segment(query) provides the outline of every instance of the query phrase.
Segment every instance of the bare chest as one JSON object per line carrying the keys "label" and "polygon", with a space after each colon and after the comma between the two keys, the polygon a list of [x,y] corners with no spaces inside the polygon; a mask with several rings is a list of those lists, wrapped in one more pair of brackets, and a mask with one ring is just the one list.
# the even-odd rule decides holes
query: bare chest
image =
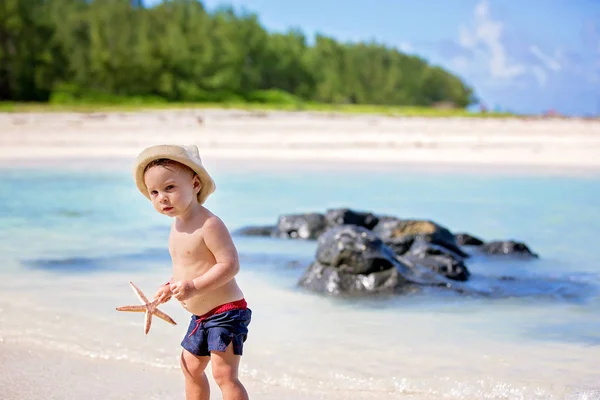
{"label": "bare chest", "polygon": [[172,232],[169,241],[169,250],[173,263],[181,266],[192,265],[204,262],[212,262],[211,258],[213,258],[205,243],[202,233],[199,229],[198,231],[191,233]]}

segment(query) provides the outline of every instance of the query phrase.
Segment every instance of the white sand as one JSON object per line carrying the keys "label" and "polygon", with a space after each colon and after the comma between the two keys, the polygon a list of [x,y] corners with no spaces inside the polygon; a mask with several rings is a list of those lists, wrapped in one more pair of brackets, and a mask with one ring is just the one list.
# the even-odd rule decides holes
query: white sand
{"label": "white sand", "polygon": [[[109,360],[94,359],[61,351],[0,342],[0,400],[63,400],[68,399],[109,400],[136,400],[140,399],[157,400],[177,400],[184,399],[183,378],[179,370],[150,367],[138,364],[131,364]],[[285,399],[296,400],[308,400],[313,398],[302,393],[247,379],[244,383],[252,399],[277,400]],[[211,384],[211,399],[221,399],[220,391],[213,381],[209,380]]]}
{"label": "white sand", "polygon": [[160,143],[197,143],[206,159],[241,159],[307,161],[360,161],[364,163],[398,163],[430,166],[437,165],[565,169],[597,169],[600,165],[600,122],[591,120],[558,120],[435,118],[400,118],[366,115],[359,116],[290,112],[254,112],[198,109],[105,114],[67,113],[10,113],[0,114],[0,161],[7,162],[41,160],[67,161],[115,158],[129,160],[145,146]]}

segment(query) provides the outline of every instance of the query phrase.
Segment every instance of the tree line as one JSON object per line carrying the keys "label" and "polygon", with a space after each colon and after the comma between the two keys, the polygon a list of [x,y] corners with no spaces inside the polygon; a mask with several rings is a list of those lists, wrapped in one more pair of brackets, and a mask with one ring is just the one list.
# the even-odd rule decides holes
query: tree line
{"label": "tree line", "polygon": [[416,56],[403,53],[394,48],[371,42],[342,43],[324,35],[317,35],[311,43],[301,31],[292,29],[282,33],[266,31],[255,14],[224,7],[210,11],[198,0],[169,0],[147,8],[141,0],[2,0],[0,7],[0,100],[21,101],[65,101],[83,99],[139,98],[178,102],[216,102],[225,101],[280,102],[305,101],[340,104],[406,105],[429,106],[439,103],[449,103],[462,108],[474,102],[473,91],[457,76]]}

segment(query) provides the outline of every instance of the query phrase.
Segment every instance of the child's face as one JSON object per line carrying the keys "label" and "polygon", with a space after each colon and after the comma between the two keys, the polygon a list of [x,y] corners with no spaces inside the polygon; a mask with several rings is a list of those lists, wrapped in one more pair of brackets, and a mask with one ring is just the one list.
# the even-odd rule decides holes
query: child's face
{"label": "child's face", "polygon": [[145,174],[144,178],[153,206],[158,212],[168,216],[175,217],[180,215],[192,205],[197,203],[197,195],[200,189],[200,182],[198,177],[190,170],[183,166],[173,164],[164,166],[160,165],[151,167]]}

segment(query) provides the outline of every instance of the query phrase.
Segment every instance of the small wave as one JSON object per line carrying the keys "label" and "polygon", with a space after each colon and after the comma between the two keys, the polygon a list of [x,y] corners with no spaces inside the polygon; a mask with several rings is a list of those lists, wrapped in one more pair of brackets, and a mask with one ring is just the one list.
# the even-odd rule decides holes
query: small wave
{"label": "small wave", "polygon": [[85,217],[92,214],[90,213],[92,212],[88,212],[73,210],[64,209],[56,211],[56,215],[60,217],[71,218],[80,218]]}
{"label": "small wave", "polygon": [[[170,257],[167,249],[151,248],[140,252],[127,253],[92,257],[79,256],[58,258],[40,258],[19,260],[22,265],[28,268],[56,272],[72,273],[81,272],[98,272],[114,270],[136,270],[141,264],[170,262]],[[310,259],[280,254],[250,253],[240,253],[241,262],[252,267],[252,269],[261,270],[266,269],[269,273],[274,270],[289,271],[303,270],[310,263]]]}
{"label": "small wave", "polygon": [[20,263],[27,268],[62,273],[87,273],[116,270],[135,270],[148,265],[148,263],[164,262],[169,260],[169,256],[167,251],[163,249],[148,249],[142,252],[93,257],[80,257],[80,256],[60,258],[49,258],[29,259],[21,260]]}
{"label": "small wave", "polygon": [[600,399],[600,388],[588,388],[560,387],[552,383],[541,383],[537,385],[525,384],[517,380],[513,382],[489,377],[478,379],[458,379],[448,376],[442,376],[438,378],[427,378],[423,379],[399,377],[380,378],[350,375],[333,371],[312,376],[309,371],[290,372],[246,370],[242,367],[241,375],[247,375],[270,386],[276,386],[317,395],[321,398],[386,399],[398,396],[406,396],[417,399],[500,399],[504,400],[543,399],[595,400]]}
{"label": "small wave", "polygon": [[532,276],[521,276],[517,277],[509,276],[491,276],[474,276],[465,286],[474,289],[488,297],[496,299],[507,298],[532,298],[545,299],[575,303],[585,303],[594,297],[598,292],[598,287],[588,280],[580,279],[572,279],[572,276],[562,277]]}
{"label": "small wave", "polygon": [[43,259],[25,260],[21,261],[22,265],[30,268],[54,271],[93,271],[103,269],[101,265],[103,260],[98,258],[74,257],[73,258],[53,259]]}

